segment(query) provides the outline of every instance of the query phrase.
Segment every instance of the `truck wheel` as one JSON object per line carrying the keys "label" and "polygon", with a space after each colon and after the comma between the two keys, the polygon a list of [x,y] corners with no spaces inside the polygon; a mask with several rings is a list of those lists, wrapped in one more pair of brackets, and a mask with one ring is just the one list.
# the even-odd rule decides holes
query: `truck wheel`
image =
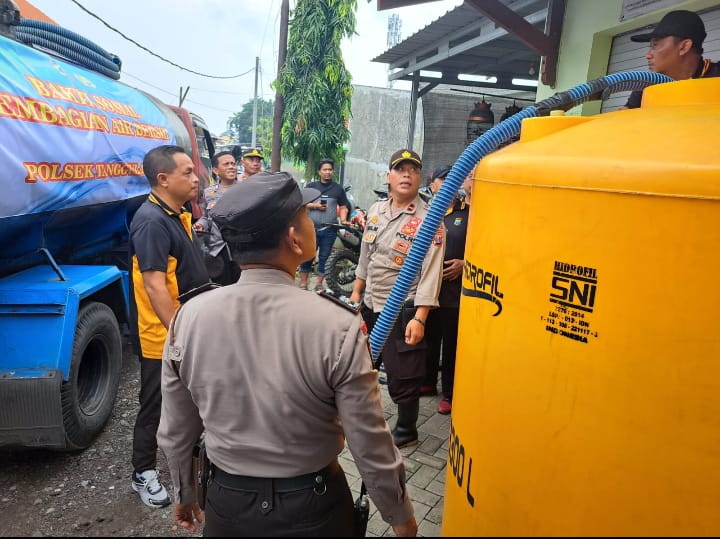
{"label": "truck wheel", "polygon": [[81,307],[74,337],[73,350],[68,380],[63,382],[61,392],[63,418],[66,440],[66,450],[79,450],[88,447],[103,428],[111,414],[119,382],[122,357],[121,333],[115,316],[112,310],[104,304],[93,302]]}
{"label": "truck wheel", "polygon": [[352,293],[355,280],[355,271],[357,267],[358,259],[358,253],[348,249],[345,249],[332,252],[326,263],[326,272],[325,279],[328,287],[338,296],[342,295],[349,298]]}

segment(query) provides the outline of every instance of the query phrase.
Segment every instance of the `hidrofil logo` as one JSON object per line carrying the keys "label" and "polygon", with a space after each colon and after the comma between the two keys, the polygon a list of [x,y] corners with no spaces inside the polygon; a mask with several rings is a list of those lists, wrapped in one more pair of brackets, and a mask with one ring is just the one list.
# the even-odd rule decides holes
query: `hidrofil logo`
{"label": "hidrofil logo", "polygon": [[592,267],[577,265],[556,261],[554,265],[552,284],[553,291],[550,295],[550,301],[568,307],[592,313],[594,308],[598,280],[597,269]]}
{"label": "hidrofil logo", "polygon": [[540,320],[544,322],[546,331],[581,343],[588,344],[591,338],[598,339],[598,331],[592,327],[592,321],[591,316],[594,312],[598,287],[598,269],[594,267],[569,263],[562,261],[554,261],[549,298],[551,305],[550,310],[545,314],[541,315]]}
{"label": "hidrofil logo", "polygon": [[[462,294],[466,296],[478,298],[492,302],[497,306],[497,310],[493,316],[498,316],[502,310],[502,303],[501,301],[504,297],[503,293],[499,291],[499,276],[481,268],[467,260],[464,265],[464,281],[462,289]],[[465,282],[469,282],[472,286],[472,288],[465,287]]]}

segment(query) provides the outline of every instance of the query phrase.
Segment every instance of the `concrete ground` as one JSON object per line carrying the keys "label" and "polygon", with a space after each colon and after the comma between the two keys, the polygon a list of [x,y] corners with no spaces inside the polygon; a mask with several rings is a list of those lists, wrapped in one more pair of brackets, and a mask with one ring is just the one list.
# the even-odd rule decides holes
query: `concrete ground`
{"label": "concrete ground", "polygon": [[[433,397],[421,397],[418,425],[419,441],[417,445],[401,449],[406,469],[408,487],[415,511],[415,515],[418,525],[418,536],[429,537],[439,537],[441,532],[446,466],[448,451],[448,436],[450,428],[450,415],[437,414],[437,406],[442,396]],[[344,470],[355,499],[359,492],[361,480],[350,451],[346,448],[340,456],[340,462]],[[391,527],[384,522],[372,503],[367,532],[368,537],[395,536]],[[390,400],[386,386],[382,384],[381,388],[386,419],[392,429],[395,424],[397,406]]]}

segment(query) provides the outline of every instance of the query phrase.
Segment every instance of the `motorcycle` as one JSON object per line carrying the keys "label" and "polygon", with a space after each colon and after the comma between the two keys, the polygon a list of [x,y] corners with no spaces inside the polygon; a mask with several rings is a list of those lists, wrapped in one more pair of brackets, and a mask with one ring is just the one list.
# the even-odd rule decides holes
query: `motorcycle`
{"label": "motorcycle", "polygon": [[[351,203],[353,207],[350,217],[350,225],[331,224],[326,226],[336,229],[338,237],[343,245],[342,249],[334,250],[326,262],[326,269],[325,280],[327,287],[331,289],[335,295],[349,298],[352,293],[355,279],[355,271],[357,267],[362,239],[366,223],[367,212],[353,204],[354,199]],[[388,196],[387,191],[382,189],[373,189],[378,201],[386,200]],[[346,192],[350,190],[350,186],[346,186]]]}
{"label": "motorcycle", "polygon": [[365,211],[356,207],[351,214],[350,225],[328,224],[323,228],[333,228],[344,248],[334,250],[327,261],[325,278],[326,286],[332,290],[335,295],[349,297],[352,292],[355,280],[355,272],[358,262],[362,237],[364,232],[365,224]]}

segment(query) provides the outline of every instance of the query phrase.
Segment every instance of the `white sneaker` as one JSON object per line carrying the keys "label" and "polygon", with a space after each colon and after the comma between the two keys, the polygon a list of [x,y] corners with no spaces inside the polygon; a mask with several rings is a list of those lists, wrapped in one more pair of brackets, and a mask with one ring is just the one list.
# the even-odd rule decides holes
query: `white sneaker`
{"label": "white sneaker", "polygon": [[132,487],[140,496],[144,504],[152,508],[165,507],[171,503],[165,487],[159,482],[159,474],[157,470],[151,469],[138,474],[134,472],[132,480]]}

